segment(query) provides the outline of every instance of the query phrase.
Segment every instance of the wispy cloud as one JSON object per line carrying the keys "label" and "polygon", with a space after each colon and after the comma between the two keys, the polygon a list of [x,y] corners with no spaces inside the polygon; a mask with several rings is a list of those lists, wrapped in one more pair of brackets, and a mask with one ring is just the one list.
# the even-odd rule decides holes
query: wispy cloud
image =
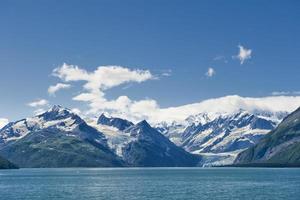
{"label": "wispy cloud", "polygon": [[164,70],[161,75],[162,76],[168,76],[166,77],[171,76],[172,72],[172,70],[170,69],[166,70]]}
{"label": "wispy cloud", "polygon": [[53,85],[48,88],[48,94],[51,96],[55,96],[55,93],[60,90],[65,89],[67,89],[71,87],[71,86],[70,84],[60,83],[55,84],[57,85]]}
{"label": "wispy cloud", "polygon": [[215,70],[211,67],[209,67],[205,75],[208,77],[211,77],[215,75],[216,74]]}
{"label": "wispy cloud", "polygon": [[284,95],[282,96],[287,95],[300,95],[300,91],[275,91],[271,93],[271,94],[275,96],[279,96]]}
{"label": "wispy cloud", "polygon": [[251,58],[252,50],[250,49],[248,49],[244,47],[241,45],[239,45],[238,48],[239,48],[239,52],[238,55],[232,57],[235,58],[236,58],[240,60],[240,63],[241,65],[244,64],[245,61]]}
{"label": "wispy cloud", "polygon": [[28,106],[32,107],[36,107],[48,105],[48,101],[44,99],[39,99],[34,101],[33,101],[27,104]]}
{"label": "wispy cloud", "polygon": [[228,61],[225,56],[219,55],[221,56],[217,56],[212,59],[215,61],[223,61],[224,63],[228,63]]}

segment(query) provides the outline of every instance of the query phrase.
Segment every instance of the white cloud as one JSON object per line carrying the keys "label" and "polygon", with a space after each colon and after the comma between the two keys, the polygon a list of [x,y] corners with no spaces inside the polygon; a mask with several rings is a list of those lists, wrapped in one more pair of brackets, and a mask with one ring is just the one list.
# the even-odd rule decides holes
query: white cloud
{"label": "white cloud", "polygon": [[233,57],[236,58],[240,60],[240,64],[242,65],[245,61],[246,60],[251,58],[252,51],[251,49],[247,49],[241,45],[238,46],[239,50],[239,54],[236,56]]}
{"label": "white cloud", "polygon": [[59,78],[64,80],[68,82],[70,81],[87,80],[89,79],[89,75],[87,71],[83,69],[81,69],[77,66],[71,65],[67,65],[65,62],[62,66],[57,68],[53,70],[53,75],[59,77]]}
{"label": "white cloud", "polygon": [[143,82],[147,80],[156,79],[148,70],[142,70],[138,69],[132,70],[124,67],[118,66],[102,66],[98,67],[95,71],[89,72],[85,70],[73,65],[64,64],[60,67],[54,69],[53,74],[55,76],[66,82],[77,81],[83,81],[84,83],[83,87],[85,91],[72,98],[73,100],[87,102],[90,108],[88,112],[91,113],[98,113],[105,110],[117,110],[121,108],[124,109],[128,107],[128,104],[132,103],[130,99],[126,96],[121,96],[114,100],[107,100],[105,97],[105,91],[109,89],[126,83],[135,82],[139,83]]}
{"label": "white cloud", "polygon": [[27,104],[28,106],[32,107],[36,107],[48,105],[48,101],[44,99],[39,99],[37,100],[36,100]]}
{"label": "white cloud", "polygon": [[55,96],[55,93],[60,90],[65,89],[67,89],[71,87],[71,86],[70,84],[58,83],[55,85],[53,85],[48,88],[48,94],[52,96]]}
{"label": "white cloud", "polygon": [[125,83],[130,82],[138,82],[138,83],[154,78],[150,71],[146,70],[131,70],[127,68],[119,66],[102,66],[98,67],[95,71],[90,73],[83,69],[81,69],[77,66],[64,64],[62,66],[57,68],[53,70],[53,75],[58,77],[67,82],[74,81],[86,81],[86,84],[84,86],[85,89],[93,91],[96,90],[105,90]]}
{"label": "white cloud", "polygon": [[275,91],[271,93],[273,94],[272,95],[276,96],[287,95],[300,95],[300,91]]}
{"label": "white cloud", "polygon": [[0,129],[4,127],[5,125],[9,123],[9,120],[5,118],[0,118]]}
{"label": "white cloud", "polygon": [[215,70],[211,67],[209,67],[208,70],[205,75],[208,77],[211,77],[215,75],[216,74]]}

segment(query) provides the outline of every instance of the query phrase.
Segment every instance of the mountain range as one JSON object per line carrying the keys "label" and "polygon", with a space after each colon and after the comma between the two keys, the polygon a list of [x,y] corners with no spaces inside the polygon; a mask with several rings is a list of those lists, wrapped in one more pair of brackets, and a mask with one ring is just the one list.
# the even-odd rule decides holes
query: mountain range
{"label": "mountain range", "polygon": [[0,130],[0,154],[7,159],[21,167],[105,167],[122,166],[123,162],[111,151],[107,145],[105,136],[94,128],[87,125],[85,121],[75,114],[70,111],[59,106],[55,106],[48,111],[40,115],[30,118],[20,120],[16,122],[10,123]]}
{"label": "mountain range", "polygon": [[260,112],[256,111],[252,113],[241,109],[239,112],[233,113],[200,113],[200,114],[188,117],[184,122],[175,122],[168,124],[163,122],[156,125],[156,128],[177,145],[194,154],[203,155],[202,165],[220,165],[229,164],[233,162],[238,153],[254,145],[270,131],[274,129],[277,125],[287,114],[283,112],[274,113],[268,112]]}
{"label": "mountain range", "polygon": [[119,119],[113,119],[111,122],[103,120],[105,116],[100,116],[98,122],[102,123],[111,128],[116,129],[119,137],[124,139],[118,149],[114,149],[111,145],[113,142],[107,133],[104,134],[101,130],[87,124],[84,120],[74,113],[67,109],[57,106],[55,106],[46,112],[37,116],[20,120],[8,124],[0,130],[0,154],[20,167],[112,167],[135,166],[196,166],[200,159],[200,156],[193,155],[178,147],[171,142],[160,133],[154,129],[145,121],[143,121],[135,125],[125,120]]}
{"label": "mountain range", "polygon": [[[156,167],[161,166],[161,167],[174,166],[178,167],[183,166],[196,166],[200,160],[200,156],[195,155],[187,152],[173,143],[166,137],[154,128],[152,127],[144,120],[134,125],[133,123],[117,118],[108,118],[101,114],[96,127],[107,136],[109,145],[115,152],[119,156],[127,163],[131,166],[152,166]],[[113,122],[108,124],[108,121]]]}
{"label": "mountain range", "polygon": [[[295,152],[299,150],[298,131],[299,109],[290,115],[285,112],[248,111],[243,110],[233,113],[201,113],[190,116],[183,121],[175,121],[171,123],[163,122],[150,125],[146,120],[135,123],[125,119],[100,115],[97,120],[83,119],[68,109],[55,105],[51,109],[39,115],[9,123],[0,130],[0,155],[20,167],[176,167],[209,166],[254,163],[264,160],[277,152],[282,152],[267,162],[274,162],[275,157],[279,162],[290,163],[298,162],[298,156]],[[279,147],[285,149],[289,147],[289,151],[278,151]],[[292,152],[295,157],[287,158]],[[284,140],[289,141],[278,146]],[[287,130],[291,134],[285,135]],[[282,157],[286,158],[290,161],[285,161]],[[263,154],[261,149],[266,150]]]}

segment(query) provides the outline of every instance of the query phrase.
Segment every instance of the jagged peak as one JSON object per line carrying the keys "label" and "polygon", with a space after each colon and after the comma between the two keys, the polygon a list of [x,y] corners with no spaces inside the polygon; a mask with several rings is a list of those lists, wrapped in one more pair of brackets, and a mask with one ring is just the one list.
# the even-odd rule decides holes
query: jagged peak
{"label": "jagged peak", "polygon": [[234,112],[234,116],[233,114],[234,118],[238,118],[245,117],[253,115],[253,114],[248,111],[243,109],[239,109],[239,111],[235,113]]}
{"label": "jagged peak", "polygon": [[60,105],[54,105],[46,112],[62,112],[66,111],[70,113],[71,113],[71,110],[67,108],[65,108]]}
{"label": "jagged peak", "polygon": [[69,118],[69,117],[73,118],[77,118],[77,120],[82,121],[82,119],[76,114],[69,109],[67,108],[65,108],[59,105],[54,105],[47,111],[37,116],[37,117],[41,117],[45,119],[43,120],[55,120]]}
{"label": "jagged peak", "polygon": [[106,117],[105,113],[102,113],[99,118],[103,117],[107,118],[109,117]]}
{"label": "jagged peak", "polygon": [[146,128],[151,128],[150,124],[145,120],[143,120],[136,124],[137,127]]}
{"label": "jagged peak", "polygon": [[98,122],[104,120],[108,120],[109,118],[103,113],[99,116],[98,121]]}
{"label": "jagged peak", "polygon": [[118,128],[119,130],[123,130],[135,124],[133,124],[133,123],[125,119],[114,117],[106,117],[104,113],[102,113],[98,119],[97,122],[97,124],[99,124],[111,126]]}
{"label": "jagged peak", "polygon": [[188,125],[196,124],[195,125],[208,123],[208,122],[212,121],[215,117],[216,116],[210,113],[204,112],[201,113],[199,113],[195,115],[191,115],[185,119],[185,123],[186,121]]}

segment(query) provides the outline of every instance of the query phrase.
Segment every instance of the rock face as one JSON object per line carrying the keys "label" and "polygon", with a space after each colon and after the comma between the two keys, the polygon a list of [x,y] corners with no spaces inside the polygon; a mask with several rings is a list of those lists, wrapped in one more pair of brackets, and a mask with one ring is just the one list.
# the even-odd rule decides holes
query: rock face
{"label": "rock face", "polygon": [[186,151],[204,156],[204,164],[211,165],[219,165],[232,163],[239,152],[254,145],[279,123],[286,113],[274,113],[260,112],[252,113],[242,110],[234,114],[218,113],[201,113],[195,116],[191,116],[181,123],[175,122],[171,124],[161,123],[156,125],[156,129],[162,133],[179,146],[184,148]]}
{"label": "rock face", "polygon": [[257,144],[242,152],[238,155],[234,163],[238,165],[245,165],[272,166],[278,165],[283,166],[300,166],[300,107],[298,109],[286,117],[278,126],[278,127],[269,133],[257,143]]}
{"label": "rock face", "polygon": [[35,117],[21,120],[16,122],[10,123],[0,130],[0,154],[12,161],[21,167],[109,167],[122,166],[123,162],[110,150],[107,144],[105,136],[100,132],[87,124],[80,117],[69,110],[59,106],[55,106],[48,111]]}

